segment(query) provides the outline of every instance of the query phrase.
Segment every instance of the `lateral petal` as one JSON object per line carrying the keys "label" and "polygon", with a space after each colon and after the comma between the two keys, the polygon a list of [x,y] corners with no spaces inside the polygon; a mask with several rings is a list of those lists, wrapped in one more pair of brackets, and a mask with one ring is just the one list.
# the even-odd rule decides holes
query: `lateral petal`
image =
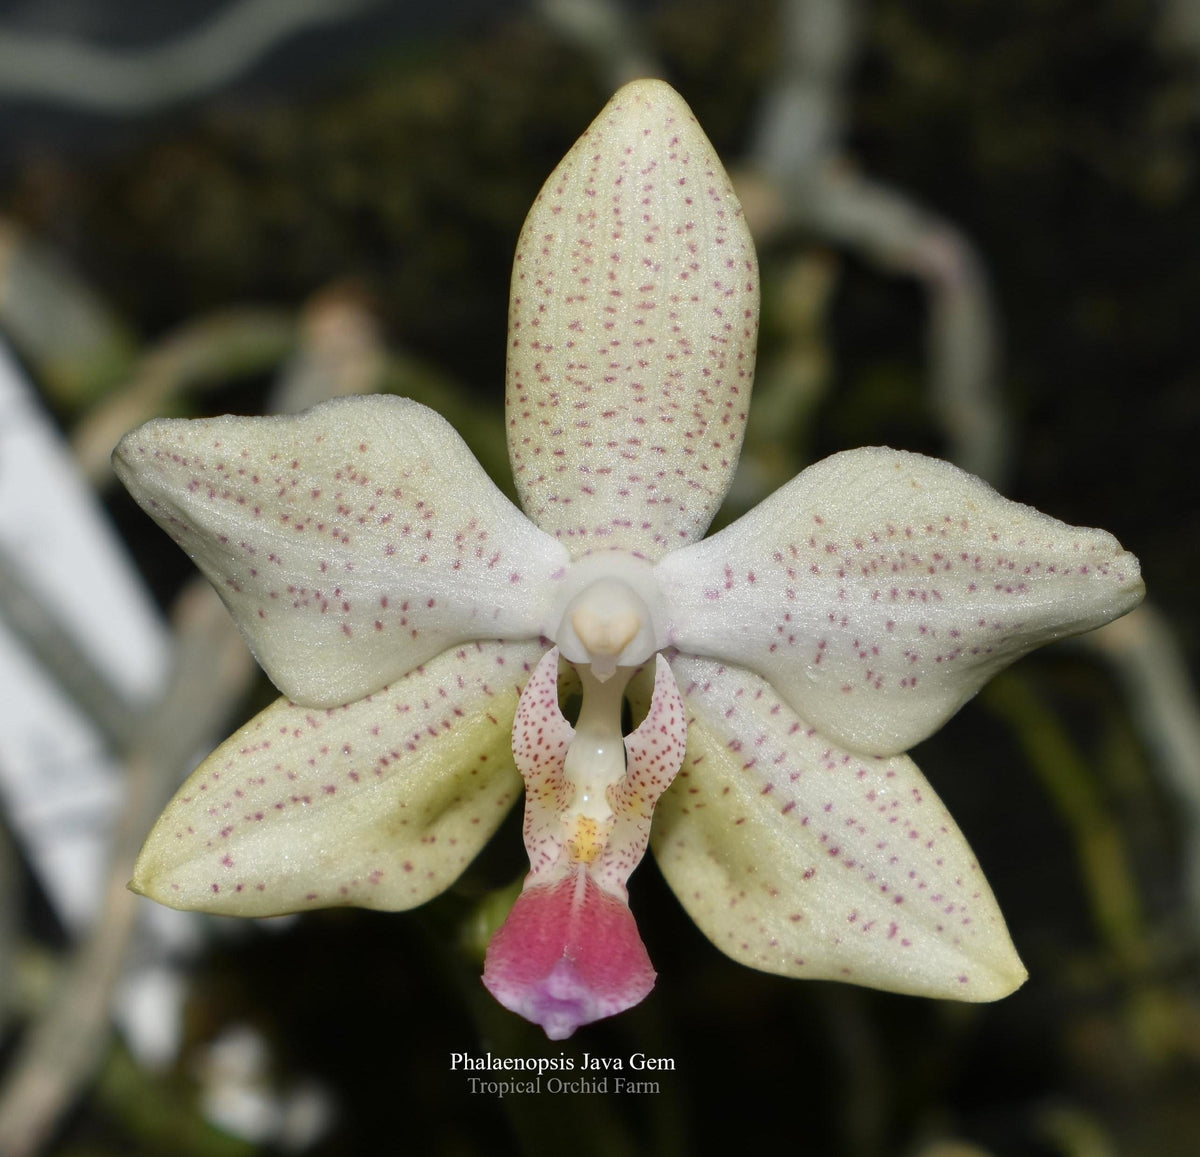
{"label": "lateral petal", "polygon": [[885,448],[868,448],[837,454],[807,469],[737,522],[705,541],[672,553],[654,568],[665,593],[670,642],[683,651],[743,664],[768,680],[797,713],[842,745],[874,754],[898,754],[932,733],[999,670],[1038,645],[1098,627],[1132,609],[1145,595],[1137,560],[1105,531],[1072,527],[1024,505],[1004,499],[985,483],[946,462]]}
{"label": "lateral petal", "polygon": [[568,563],[565,549],[534,526],[492,483],[453,428],[433,411],[408,399],[382,395],[334,399],[298,415],[153,421],[125,436],[114,454],[114,468],[136,499],[194,560],[222,596],[264,669],[284,694],[296,702],[327,707],[360,699],[457,643],[480,638],[538,638],[554,595],[552,578]]}
{"label": "lateral petal", "polygon": [[971,1001],[997,1000],[1021,985],[1026,974],[1009,938],[1001,913],[967,843],[927,781],[908,757],[864,757],[837,747],[795,716],[766,683],[750,672],[681,655],[671,660],[689,713],[687,758],[676,780],[659,803],[651,844],[665,877],[696,923],[717,947],[742,964],[786,976],[840,980],[898,992]]}
{"label": "lateral petal", "polygon": [[758,273],[752,241],[726,173],[687,105],[667,84],[641,79],[621,88],[551,175],[531,209],[518,242],[512,282],[506,403],[509,451],[522,504],[536,523],[565,542],[575,557],[596,549],[621,548],[652,559],[703,534],[729,487],[741,446],[753,377],[758,311]]}
{"label": "lateral petal", "polygon": [[380,691],[348,705],[326,710],[302,707],[283,699],[264,710],[214,752],[182,786],[149,835],[134,872],[133,889],[169,906],[238,916],[263,916],[312,908],[346,905],[398,911],[421,904],[449,886],[479,851],[521,793],[521,780],[513,763],[509,740],[520,689],[544,649],[541,644],[488,642],[450,650]]}

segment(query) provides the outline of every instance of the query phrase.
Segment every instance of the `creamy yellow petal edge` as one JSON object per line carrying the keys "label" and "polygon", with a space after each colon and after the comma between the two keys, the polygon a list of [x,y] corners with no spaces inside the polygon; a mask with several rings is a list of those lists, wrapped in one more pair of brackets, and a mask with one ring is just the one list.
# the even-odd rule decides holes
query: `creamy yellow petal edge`
{"label": "creamy yellow petal edge", "polygon": [[226,741],[187,780],[155,825],[140,855],[131,887],[167,906],[240,916],[262,916],[341,904],[395,911],[419,905],[448,887],[481,849],[522,791],[511,753],[511,731],[520,689],[545,648],[539,643],[470,643],[447,652],[383,690],[342,707],[314,710],[279,699]]}
{"label": "creamy yellow petal edge", "polygon": [[596,549],[621,548],[652,559],[703,534],[729,487],[740,451],[752,385],[758,322],[758,272],[753,244],[727,175],[705,134],[680,96],[660,80],[639,80],[621,88],[550,176],[525,221],[515,256],[510,305],[506,406],[509,451],[522,504],[538,526],[561,539],[575,557]]}
{"label": "creamy yellow petal edge", "polygon": [[678,657],[671,660],[689,715],[687,754],[682,771],[658,804],[651,844],[666,879],[699,927],[725,954],[750,967],[797,978],[834,979],[904,993],[969,1001],[997,1000],[1017,988],[1027,976],[1013,946],[999,908],[968,845],[938,797],[910,759],[861,756],[842,750],[797,718],[765,682],[749,672],[710,661]]}

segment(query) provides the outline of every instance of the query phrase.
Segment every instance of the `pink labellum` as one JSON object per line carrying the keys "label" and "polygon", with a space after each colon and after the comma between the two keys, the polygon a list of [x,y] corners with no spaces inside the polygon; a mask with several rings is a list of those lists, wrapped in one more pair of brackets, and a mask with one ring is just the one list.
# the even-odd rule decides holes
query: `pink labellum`
{"label": "pink labellum", "polygon": [[489,944],[483,978],[484,985],[502,1005],[542,1027],[551,1040],[568,1038],[578,1026],[611,1016],[639,1003],[651,991],[656,976],[627,904],[603,890],[580,863],[570,875],[556,883],[530,886],[519,896],[505,923]]}
{"label": "pink labellum", "polygon": [[639,1002],[652,988],[655,975],[627,904],[626,880],[646,852],[655,804],[682,766],[688,728],[682,700],[668,664],[658,656],[653,696],[646,718],[630,736],[620,736],[621,693],[633,670],[622,667],[620,676],[600,683],[586,665],[579,668],[584,697],[577,730],[562,716],[557,697],[558,651],[554,648],[541,660],[523,691],[514,722],[513,754],[526,783],[525,841],[532,865],[523,891],[488,950],[483,982],[502,1004],[544,1027],[550,1039],[564,1039],[580,1025],[614,1014]]}

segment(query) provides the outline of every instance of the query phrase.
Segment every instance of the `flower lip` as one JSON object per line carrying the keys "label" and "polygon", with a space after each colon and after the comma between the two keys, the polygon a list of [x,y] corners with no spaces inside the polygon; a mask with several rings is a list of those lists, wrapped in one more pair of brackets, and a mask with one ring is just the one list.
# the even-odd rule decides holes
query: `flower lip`
{"label": "flower lip", "polygon": [[656,975],[629,909],[623,900],[605,891],[582,865],[576,865],[568,875],[553,883],[527,887],[518,898],[509,917],[488,946],[483,983],[501,1004],[543,1028],[550,1040],[565,1040],[579,1027],[626,1010],[643,1000],[653,988]]}
{"label": "flower lip", "polygon": [[665,613],[661,589],[648,561],[620,550],[588,555],[574,564],[566,574],[552,613],[552,628],[545,633],[555,641],[564,657],[573,663],[589,665],[596,678],[605,682],[618,668],[641,665],[665,645]]}

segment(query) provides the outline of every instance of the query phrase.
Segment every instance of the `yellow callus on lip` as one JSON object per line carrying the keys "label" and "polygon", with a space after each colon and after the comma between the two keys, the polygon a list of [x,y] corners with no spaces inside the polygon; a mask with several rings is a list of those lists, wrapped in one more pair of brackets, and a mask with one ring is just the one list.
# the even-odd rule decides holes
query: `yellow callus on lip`
{"label": "yellow callus on lip", "polygon": [[603,820],[585,815],[577,815],[574,821],[574,828],[566,842],[566,852],[571,863],[591,864],[598,858],[607,846],[615,823],[612,817]]}

